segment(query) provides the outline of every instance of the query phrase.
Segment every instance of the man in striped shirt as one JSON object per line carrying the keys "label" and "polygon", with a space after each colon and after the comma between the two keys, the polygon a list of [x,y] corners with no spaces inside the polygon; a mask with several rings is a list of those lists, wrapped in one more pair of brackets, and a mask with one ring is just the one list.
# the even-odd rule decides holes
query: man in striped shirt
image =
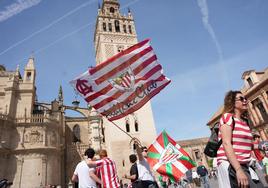
{"label": "man in striped shirt", "polygon": [[99,154],[100,158],[100,160],[94,161],[87,161],[88,166],[91,167],[97,167],[99,170],[101,177],[102,183],[102,187],[105,188],[119,188],[120,186],[120,184],[118,178],[115,162],[109,158],[108,158],[106,150],[100,150]]}

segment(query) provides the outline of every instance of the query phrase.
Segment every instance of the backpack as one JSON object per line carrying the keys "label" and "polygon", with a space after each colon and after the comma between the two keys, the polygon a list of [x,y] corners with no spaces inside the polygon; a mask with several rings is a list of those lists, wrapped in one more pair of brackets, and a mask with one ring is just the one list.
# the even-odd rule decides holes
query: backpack
{"label": "backpack", "polygon": [[[204,152],[207,156],[212,157],[212,158],[217,157],[217,152],[222,143],[222,139],[218,140],[219,124],[218,122],[211,130],[211,134],[206,146],[204,150]],[[232,132],[234,129],[235,125],[235,121],[232,115]]]}
{"label": "backpack", "polygon": [[202,177],[207,175],[208,173],[207,169],[202,165],[203,166],[198,166],[197,169],[198,176],[199,175]]}

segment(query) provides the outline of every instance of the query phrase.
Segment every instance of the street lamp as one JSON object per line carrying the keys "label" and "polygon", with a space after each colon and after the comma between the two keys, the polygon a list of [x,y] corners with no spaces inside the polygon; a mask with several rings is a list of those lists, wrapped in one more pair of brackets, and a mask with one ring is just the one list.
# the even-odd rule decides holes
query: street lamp
{"label": "street lamp", "polygon": [[78,93],[75,89],[75,99],[72,103],[74,107],[74,108],[78,108],[80,103],[81,102],[77,100],[78,94]]}
{"label": "street lamp", "polygon": [[78,108],[80,103],[80,101],[76,100],[75,99],[72,103],[74,107],[74,108]]}

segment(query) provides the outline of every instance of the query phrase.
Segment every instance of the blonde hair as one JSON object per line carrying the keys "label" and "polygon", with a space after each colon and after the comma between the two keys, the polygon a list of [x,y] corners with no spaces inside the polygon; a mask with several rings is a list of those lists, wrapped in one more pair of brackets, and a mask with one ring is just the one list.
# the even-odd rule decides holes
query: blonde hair
{"label": "blonde hair", "polygon": [[103,149],[104,150],[100,150],[99,152],[99,156],[102,157],[107,157],[107,151]]}

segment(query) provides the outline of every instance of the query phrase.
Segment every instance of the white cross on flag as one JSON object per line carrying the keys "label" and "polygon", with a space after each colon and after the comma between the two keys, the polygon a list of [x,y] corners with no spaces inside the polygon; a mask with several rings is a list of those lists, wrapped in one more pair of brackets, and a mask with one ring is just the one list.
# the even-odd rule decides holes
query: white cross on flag
{"label": "white cross on flag", "polygon": [[111,121],[121,118],[139,109],[155,95],[170,83],[169,79],[163,75],[162,66],[157,62],[157,58],[150,44],[149,40],[145,40],[119,53],[95,67],[91,68],[86,72],[70,82],[77,92],[94,108],[101,114],[107,117]]}

